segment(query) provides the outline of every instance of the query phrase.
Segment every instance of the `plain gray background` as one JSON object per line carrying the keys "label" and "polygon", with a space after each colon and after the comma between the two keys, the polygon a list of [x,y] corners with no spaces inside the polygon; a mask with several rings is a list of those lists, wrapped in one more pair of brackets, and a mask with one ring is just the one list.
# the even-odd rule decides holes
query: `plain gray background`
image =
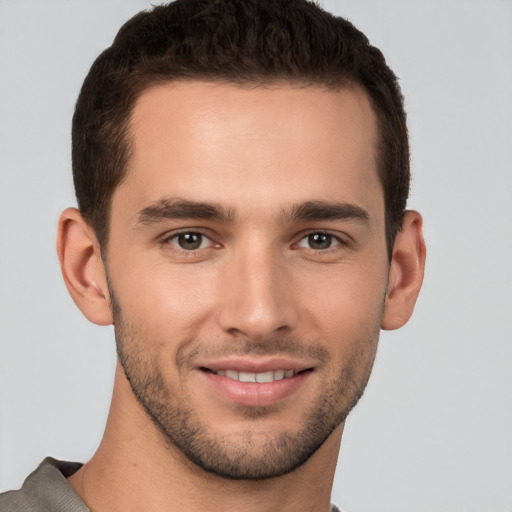
{"label": "plain gray background", "polygon": [[[332,498],[349,512],[512,511],[512,2],[504,0],[452,1],[327,0],[322,4],[353,21],[384,53],[401,80],[409,116],[414,180],[410,206],[423,212],[429,253],[424,288],[412,320],[401,331],[383,333],[374,372],[364,397],[347,422]],[[72,303],[61,280],[55,250],[56,223],[61,209],[75,204],[70,169],[70,119],[79,87],[93,59],[111,40],[123,21],[150,3],[143,0],[0,0],[0,490],[16,488],[45,455],[84,462],[91,456],[101,437],[110,399],[115,357],[112,329],[90,325]]]}

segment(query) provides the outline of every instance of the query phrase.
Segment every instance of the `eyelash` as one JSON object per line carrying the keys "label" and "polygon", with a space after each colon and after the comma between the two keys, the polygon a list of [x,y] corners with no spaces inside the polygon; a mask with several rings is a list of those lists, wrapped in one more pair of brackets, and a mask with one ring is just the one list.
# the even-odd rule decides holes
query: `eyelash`
{"label": "eyelash", "polygon": [[[215,242],[212,237],[199,230],[190,229],[172,233],[164,237],[161,243],[167,247],[184,255],[193,257],[198,255],[199,252],[213,248],[220,248],[221,244]],[[330,254],[334,252],[344,250],[350,246],[350,242],[343,238],[328,231],[312,230],[301,234],[299,240],[291,246],[297,249],[303,249],[313,251],[315,255]],[[211,242],[209,247],[199,247],[188,250],[178,246],[179,245],[171,242],[183,235],[196,235],[202,238],[200,245],[207,241]],[[327,247],[323,249],[315,249],[312,247],[301,247],[300,244],[304,242],[308,243],[307,238],[318,235],[328,237],[331,242],[335,242],[334,246]]]}
{"label": "eyelash", "polygon": [[308,238],[316,236],[321,236],[328,237],[330,242],[335,244],[330,246],[323,249],[315,249],[312,247],[303,247],[306,249],[312,250],[316,254],[333,253],[331,252],[342,250],[346,248],[349,244],[346,240],[339,236],[327,231],[310,231],[302,236],[299,241],[296,245],[298,246],[305,241],[307,245],[307,243],[312,242]]}
{"label": "eyelash", "polygon": [[[210,248],[216,248],[220,247],[220,244],[214,242],[211,237],[204,233],[199,230],[182,230],[184,231],[175,232],[169,235],[165,236],[162,240],[162,245],[165,245],[182,254],[190,255],[191,256],[196,255],[200,251]],[[209,241],[212,247],[199,247],[195,249],[188,250],[180,247],[176,244],[171,243],[173,239],[177,239],[184,235],[196,235],[202,238],[201,245],[206,241]]]}

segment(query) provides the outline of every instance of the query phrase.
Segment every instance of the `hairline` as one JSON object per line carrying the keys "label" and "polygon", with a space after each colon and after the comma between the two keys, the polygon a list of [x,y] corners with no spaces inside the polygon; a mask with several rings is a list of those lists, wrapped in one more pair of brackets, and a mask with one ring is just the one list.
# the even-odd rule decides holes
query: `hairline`
{"label": "hairline", "polygon": [[[121,139],[122,169],[120,173],[120,179],[112,190],[105,207],[105,221],[102,233],[97,233],[94,224],[93,228],[97,236],[102,255],[106,256],[110,232],[112,203],[115,192],[122,183],[128,178],[133,152],[133,118],[135,109],[142,96],[154,89],[158,88],[190,83],[201,83],[233,86],[248,90],[258,88],[279,89],[283,88],[304,89],[309,88],[329,91],[358,90],[364,94],[368,101],[374,117],[376,129],[376,137],[373,143],[375,169],[380,183],[384,201],[385,238],[389,257],[394,240],[388,239],[388,209],[384,179],[387,170],[383,169],[383,157],[385,153],[383,132],[385,128],[385,117],[364,85],[353,78],[341,75],[337,81],[320,77],[316,80],[297,77],[278,77],[269,76],[236,78],[219,76],[210,75],[206,76],[179,76],[173,77],[147,76],[140,80],[132,87],[126,109],[123,113],[120,133]],[[93,224],[92,219],[88,222]]]}

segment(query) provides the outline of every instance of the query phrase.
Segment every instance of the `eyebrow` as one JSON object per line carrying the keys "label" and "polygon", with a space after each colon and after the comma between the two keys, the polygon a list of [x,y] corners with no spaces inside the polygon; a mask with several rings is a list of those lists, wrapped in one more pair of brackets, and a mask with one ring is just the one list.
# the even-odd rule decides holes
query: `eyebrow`
{"label": "eyebrow", "polygon": [[364,224],[369,224],[369,215],[367,211],[355,204],[347,203],[316,201],[309,201],[304,203],[298,204],[283,212],[284,220],[295,221],[339,220],[346,220],[353,221]]}
{"label": "eyebrow", "polygon": [[216,220],[227,222],[232,222],[234,219],[234,214],[232,210],[228,209],[217,203],[191,201],[177,198],[175,199],[161,199],[151,204],[139,211],[138,216],[138,223],[145,225],[155,224],[164,220],[181,219]]}
{"label": "eyebrow", "polygon": [[[161,199],[145,207],[138,212],[138,223],[144,225],[151,225],[165,220],[182,219],[213,220],[224,222],[234,222],[236,217],[233,210],[214,202],[202,202],[176,198],[172,199]],[[349,203],[317,201],[307,201],[283,210],[280,217],[282,222],[312,221],[325,220],[348,220],[365,224],[369,224],[369,215],[362,207]]]}

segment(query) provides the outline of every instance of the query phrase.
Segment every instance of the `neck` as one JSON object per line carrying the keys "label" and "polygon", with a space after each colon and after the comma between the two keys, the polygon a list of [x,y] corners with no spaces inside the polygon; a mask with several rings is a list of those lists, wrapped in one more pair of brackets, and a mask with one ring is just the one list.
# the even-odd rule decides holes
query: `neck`
{"label": "neck", "polygon": [[135,399],[122,370],[117,367],[113,398],[103,440],[93,458],[74,475],[69,478],[69,482],[88,507],[96,512],[123,510],[127,512],[142,510],[156,512],[173,510],[203,512],[218,509],[234,510],[242,509],[248,512],[302,512],[326,512],[330,510],[330,497],[343,426],[338,427],[315,454],[299,468],[283,476],[262,480],[230,480],[206,472],[191,462],[176,448],[167,441]]}

